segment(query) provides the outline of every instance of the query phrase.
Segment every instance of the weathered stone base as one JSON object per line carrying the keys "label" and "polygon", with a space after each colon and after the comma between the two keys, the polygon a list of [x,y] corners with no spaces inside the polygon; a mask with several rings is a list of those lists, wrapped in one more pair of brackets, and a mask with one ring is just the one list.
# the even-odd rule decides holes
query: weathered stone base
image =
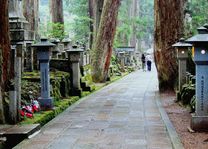
{"label": "weathered stone base", "polygon": [[50,96],[50,98],[43,98],[39,97],[38,100],[40,104],[41,110],[48,110],[53,109],[53,100]]}
{"label": "weathered stone base", "polygon": [[194,114],[192,114],[191,124],[191,128],[196,131],[208,131],[208,116],[197,116]]}

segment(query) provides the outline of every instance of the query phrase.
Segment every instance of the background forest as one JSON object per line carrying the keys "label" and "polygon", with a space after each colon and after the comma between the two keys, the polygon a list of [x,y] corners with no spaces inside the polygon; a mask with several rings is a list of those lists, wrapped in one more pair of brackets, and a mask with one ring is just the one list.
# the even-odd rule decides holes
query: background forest
{"label": "background forest", "polygon": [[[149,48],[153,47],[154,21],[154,0],[123,0],[119,9],[118,22],[116,37],[114,41],[114,46],[120,46],[135,45],[136,41],[138,51],[143,51]],[[69,37],[76,41],[78,40],[84,43],[88,43],[89,39],[90,27],[90,21],[94,21],[89,18],[89,11],[88,0],[78,0],[80,1],[72,0],[63,0],[64,18],[64,25],[65,31]],[[185,29],[184,33],[186,37],[190,37],[192,35],[196,33],[196,29],[201,25],[205,24],[208,20],[208,16],[203,14],[206,14],[208,3],[203,0],[188,0],[185,9],[184,21]],[[40,0],[40,33],[42,36],[56,36],[60,37],[59,33],[57,31],[54,35],[54,31],[51,27],[49,11],[49,0]]]}
{"label": "background forest", "polygon": [[[147,49],[152,47],[153,40],[154,22],[154,4],[153,0],[126,0],[121,2],[121,5],[119,11],[118,18],[118,22],[115,40],[114,41],[114,46],[136,46],[139,51],[143,51]],[[64,27],[68,37],[75,41],[79,41],[83,43],[89,43],[90,25],[90,21],[94,21],[89,17],[89,11],[88,0],[78,0],[80,1],[72,0],[64,0],[63,3],[64,3],[63,7],[64,11]],[[49,36],[53,35],[53,31],[51,27],[49,11],[49,4],[48,0],[41,0],[40,9],[40,33],[45,36]],[[57,34],[59,33],[54,33]]]}

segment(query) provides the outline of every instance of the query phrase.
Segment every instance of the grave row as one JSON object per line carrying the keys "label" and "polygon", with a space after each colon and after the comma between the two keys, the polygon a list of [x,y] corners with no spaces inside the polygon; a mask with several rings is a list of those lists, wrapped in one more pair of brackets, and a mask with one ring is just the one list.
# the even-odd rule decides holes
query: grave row
{"label": "grave row", "polygon": [[[49,74],[51,67],[49,67],[50,63],[54,69],[65,70],[70,73],[72,85],[72,91],[73,95],[80,95],[81,93],[80,78],[81,80],[80,72],[80,68],[81,68],[90,63],[90,57],[89,50],[86,50],[83,45],[79,47],[78,43],[77,45],[72,45],[71,41],[67,38],[61,41],[55,39],[51,39],[50,42],[44,38],[39,42],[33,45],[34,39],[34,32],[27,29],[29,22],[27,22],[22,13],[21,4],[19,0],[10,0],[9,5],[9,21],[10,29],[11,51],[11,59],[12,67],[14,70],[14,87],[10,89],[9,94],[9,111],[11,119],[14,123],[20,120],[20,115],[17,109],[21,109],[21,84],[22,72],[27,71],[40,70],[41,90],[41,94],[38,99],[40,103],[41,109],[53,109],[53,99],[50,94],[50,79]],[[60,69],[60,63],[65,63],[64,67]]]}
{"label": "grave row", "polygon": [[[177,54],[179,69],[178,73],[179,75],[178,92],[181,92],[183,86],[187,81],[187,80],[191,78],[192,79],[192,83],[195,83],[195,89],[196,87],[195,95],[196,93],[195,109],[196,109],[194,114],[192,114],[191,124],[191,128],[194,130],[199,131],[203,130],[207,131],[208,129],[208,76],[208,25],[204,25],[204,26],[197,29],[198,30],[198,34],[186,40],[182,39],[177,43],[173,45],[177,50]],[[191,48],[192,58],[196,67],[196,73],[195,71],[196,76],[194,77],[189,74],[186,74],[187,65],[188,53],[188,52]]]}

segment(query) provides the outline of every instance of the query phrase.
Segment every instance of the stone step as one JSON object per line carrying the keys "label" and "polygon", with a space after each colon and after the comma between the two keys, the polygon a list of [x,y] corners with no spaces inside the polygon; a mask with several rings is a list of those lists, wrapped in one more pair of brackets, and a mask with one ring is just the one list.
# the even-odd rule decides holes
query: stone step
{"label": "stone step", "polygon": [[10,125],[6,127],[0,127],[0,137],[4,137],[6,138],[6,142],[5,143],[8,148],[12,148],[13,147],[25,139],[30,138],[35,134],[39,132],[41,127],[40,124],[30,124],[26,125]]}

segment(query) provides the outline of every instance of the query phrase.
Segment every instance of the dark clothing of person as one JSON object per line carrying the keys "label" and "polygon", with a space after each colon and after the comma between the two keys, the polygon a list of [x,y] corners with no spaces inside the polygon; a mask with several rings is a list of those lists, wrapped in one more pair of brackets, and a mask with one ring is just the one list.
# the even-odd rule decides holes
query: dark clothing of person
{"label": "dark clothing of person", "polygon": [[145,57],[143,53],[141,58],[142,64],[142,68],[144,72],[145,70]]}
{"label": "dark clothing of person", "polygon": [[151,71],[151,63],[152,63],[149,59],[147,62],[147,67],[148,71]]}

